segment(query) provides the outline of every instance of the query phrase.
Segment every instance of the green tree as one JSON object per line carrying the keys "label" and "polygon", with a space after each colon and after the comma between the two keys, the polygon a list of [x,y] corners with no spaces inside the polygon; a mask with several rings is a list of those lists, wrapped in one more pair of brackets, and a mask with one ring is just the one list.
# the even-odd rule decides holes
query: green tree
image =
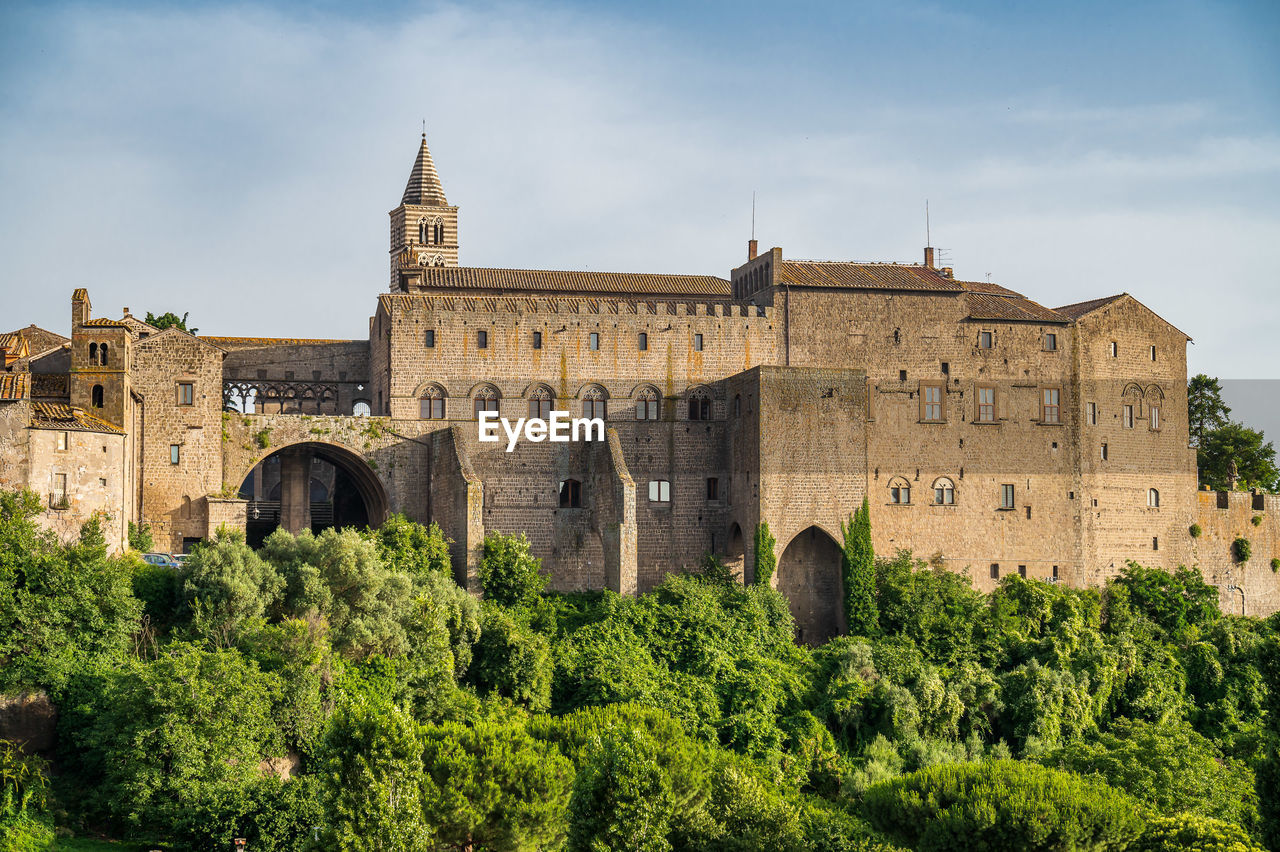
{"label": "green tree", "polygon": [[862,506],[847,523],[843,524],[842,571],[844,591],[844,609],[849,633],[853,635],[876,636],[879,632],[879,615],[876,596],[876,572],[875,557],[872,543],[868,501],[865,496]]}
{"label": "green tree", "polygon": [[485,538],[479,576],[484,594],[487,599],[504,606],[512,607],[532,604],[546,587],[547,579],[542,572],[541,561],[532,555],[529,541],[523,533],[517,536],[490,532]]}
{"label": "green tree", "polygon": [[869,787],[862,806],[871,825],[916,852],[968,849],[1059,850],[1123,848],[1144,830],[1140,809],[1133,800],[1103,783],[1026,762],[1001,760],[936,766]]}
{"label": "green tree", "polygon": [[1230,422],[1223,426],[1204,433],[1197,448],[1197,460],[1201,482],[1217,490],[1231,490],[1233,473],[1237,478],[1237,487],[1275,491],[1280,478],[1275,459],[1275,449],[1260,430],[1251,429],[1238,422]]}
{"label": "green tree", "polygon": [[1203,816],[1187,814],[1181,814],[1174,816],[1158,816],[1151,819],[1146,829],[1136,842],[1127,847],[1130,852],[1263,852],[1262,847],[1258,846],[1243,829],[1234,824]]}
{"label": "green tree", "polygon": [[520,704],[535,713],[549,709],[551,696],[552,664],[548,640],[520,622],[508,612],[490,605],[484,613],[482,632],[474,650],[474,660],[468,672],[468,679],[484,692],[495,692]]}
{"label": "green tree", "polygon": [[670,782],[657,758],[657,747],[644,732],[613,729],[606,732],[579,772],[569,806],[568,852],[607,852],[624,849],[640,852],[668,852],[672,847],[668,837],[674,812]]}
{"label": "green tree", "polygon": [[388,569],[418,578],[435,573],[451,576],[452,572],[448,540],[439,526],[434,522],[428,526],[411,521],[402,514],[392,514],[381,526],[368,532],[376,545],[379,557]]}
{"label": "green tree", "polygon": [[522,726],[478,720],[470,726],[454,723],[423,727],[423,804],[426,821],[433,827],[435,847],[453,850],[487,849],[532,850],[556,847],[564,837],[566,812],[573,776],[573,767],[553,745],[533,739]]}
{"label": "green tree", "polygon": [[144,553],[149,552],[153,549],[154,545],[150,524],[143,522],[139,524],[128,521],[128,542],[131,549]]}
{"label": "green tree", "polygon": [[189,312],[185,312],[180,318],[174,312],[167,312],[158,316],[148,311],[145,318],[147,323],[159,329],[177,328],[194,336],[198,332],[197,328],[187,326]]}
{"label": "green tree", "polygon": [[195,548],[183,567],[182,594],[190,609],[193,627],[196,633],[219,647],[228,647],[234,643],[239,630],[247,620],[263,617],[275,604],[284,588],[284,581],[273,566],[264,560],[246,543],[243,530],[221,529],[212,541]]}
{"label": "green tree", "polygon": [[1198,446],[1205,434],[1228,425],[1231,410],[1222,399],[1218,378],[1211,378],[1204,374],[1197,374],[1188,380],[1188,406],[1190,439],[1193,446]]}
{"label": "green tree", "polygon": [[770,586],[776,567],[776,540],[771,533],[767,522],[762,522],[756,525],[754,548],[755,561],[754,576],[754,584],[764,586]]}

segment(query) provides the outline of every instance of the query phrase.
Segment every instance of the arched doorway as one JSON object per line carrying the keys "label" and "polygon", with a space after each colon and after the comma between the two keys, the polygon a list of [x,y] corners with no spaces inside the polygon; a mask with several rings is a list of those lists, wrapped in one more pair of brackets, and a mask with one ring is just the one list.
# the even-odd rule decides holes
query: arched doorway
{"label": "arched doorway", "polygon": [[725,553],[725,564],[734,577],[741,581],[745,580],[745,561],[744,538],[741,528],[738,523],[734,522],[730,529],[727,547]]}
{"label": "arched doorway", "polygon": [[785,595],[798,628],[798,640],[810,645],[819,645],[840,633],[842,607],[841,548],[829,534],[817,526],[811,526],[795,536],[783,552],[776,571],[776,589]]}
{"label": "arched doorway", "polygon": [[380,524],[387,517],[389,506],[385,490],[378,478],[360,456],[339,446],[318,442],[304,442],[279,449],[262,459],[250,472],[241,485],[239,496],[249,501],[246,533],[249,544],[257,548],[278,526],[295,533],[306,529],[317,532],[330,527],[361,527]]}

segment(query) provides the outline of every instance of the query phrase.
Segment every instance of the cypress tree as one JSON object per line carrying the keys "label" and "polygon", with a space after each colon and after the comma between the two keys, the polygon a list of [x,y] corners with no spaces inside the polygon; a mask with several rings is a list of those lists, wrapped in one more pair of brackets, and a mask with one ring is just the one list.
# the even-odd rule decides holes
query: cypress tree
{"label": "cypress tree", "polygon": [[767,522],[762,522],[756,525],[754,550],[755,558],[754,584],[768,586],[776,567],[776,556],[775,552],[776,540],[772,535]]}

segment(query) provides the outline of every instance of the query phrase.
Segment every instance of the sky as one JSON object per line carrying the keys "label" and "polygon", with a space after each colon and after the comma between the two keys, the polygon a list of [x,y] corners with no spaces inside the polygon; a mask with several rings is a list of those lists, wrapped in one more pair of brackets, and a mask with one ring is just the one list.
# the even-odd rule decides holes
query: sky
{"label": "sky", "polygon": [[1127,291],[1193,338],[1189,369],[1238,381],[1280,377],[1280,3],[1041,3],[975,2],[703,3],[681,2],[279,3],[5,3],[0,23],[0,331],[35,323],[66,334],[71,289],[88,286],[96,315],[176,311],[206,334],[359,338],[389,277],[387,213],[398,204],[424,126],[450,202],[460,206],[460,254],[463,265],[727,274],[744,260],[756,195],[756,236],[790,257],[919,262],[926,239],[926,199],[933,239],[963,279],[997,281],[1051,307]]}

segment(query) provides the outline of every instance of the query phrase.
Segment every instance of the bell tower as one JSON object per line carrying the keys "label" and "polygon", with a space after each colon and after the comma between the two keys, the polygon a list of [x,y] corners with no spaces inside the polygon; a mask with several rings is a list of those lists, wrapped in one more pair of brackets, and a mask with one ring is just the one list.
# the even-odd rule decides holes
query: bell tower
{"label": "bell tower", "polygon": [[430,267],[458,267],[458,238],[457,223],[458,207],[449,205],[429,150],[424,131],[418,153],[404,192],[400,206],[391,212],[390,257],[391,255],[391,292],[406,292],[414,286],[422,286],[422,269]]}

